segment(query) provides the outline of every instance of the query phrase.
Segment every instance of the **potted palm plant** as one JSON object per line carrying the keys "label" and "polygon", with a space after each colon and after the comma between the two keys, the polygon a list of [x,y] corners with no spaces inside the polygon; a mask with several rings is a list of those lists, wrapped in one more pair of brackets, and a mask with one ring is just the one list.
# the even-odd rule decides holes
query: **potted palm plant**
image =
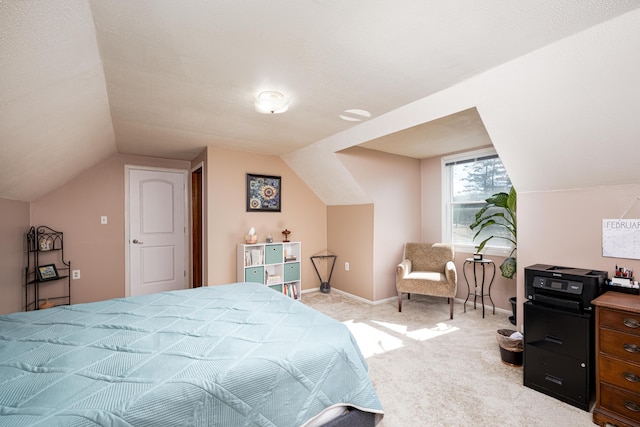
{"label": "potted palm plant", "polygon": [[500,266],[502,276],[506,278],[512,279],[516,271],[516,258],[514,255],[516,251],[517,241],[516,200],[516,191],[512,186],[509,193],[501,192],[494,194],[486,199],[486,204],[476,213],[474,222],[469,226],[473,230],[477,229],[473,239],[475,241],[483,230],[496,230],[490,236],[481,241],[476,252],[481,252],[487,243],[494,238],[508,240],[513,244],[513,249],[509,255]]}
{"label": "potted palm plant", "polygon": [[[494,238],[506,240],[512,243],[513,247],[508,257],[504,260],[500,266],[502,276],[509,279],[513,279],[516,272],[516,257],[514,256],[517,246],[516,201],[517,197],[515,189],[511,186],[509,193],[501,192],[494,194],[485,200],[486,204],[477,212],[474,223],[470,225],[471,230],[478,229],[473,237],[474,242],[484,229],[496,231],[480,242],[478,249],[479,253],[490,240]],[[503,362],[510,363],[509,355],[513,355],[515,360],[520,360],[519,364],[521,364],[522,350],[514,350],[521,352],[512,354],[510,350],[504,349],[501,345],[500,349]],[[509,319],[512,324],[516,325],[516,317],[517,297],[512,297],[509,301],[511,303],[513,314]],[[513,363],[518,365],[518,361]]]}

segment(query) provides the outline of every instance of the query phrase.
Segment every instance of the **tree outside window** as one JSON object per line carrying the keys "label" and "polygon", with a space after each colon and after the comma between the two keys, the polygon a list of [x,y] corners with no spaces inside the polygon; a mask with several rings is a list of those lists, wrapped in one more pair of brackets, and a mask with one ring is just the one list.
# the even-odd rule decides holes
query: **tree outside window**
{"label": "tree outside window", "polygon": [[[445,193],[447,197],[445,233],[448,241],[454,244],[467,246],[471,249],[474,245],[473,237],[476,232],[469,227],[475,220],[475,214],[485,203],[485,199],[498,192],[504,192],[508,193],[511,187],[511,182],[502,162],[495,152],[482,155],[476,152],[454,158],[444,159],[445,173]],[[510,250],[510,243],[503,239],[492,239],[489,248],[505,250]],[[489,236],[489,230],[486,230],[486,236],[481,235],[475,240],[479,242]]]}

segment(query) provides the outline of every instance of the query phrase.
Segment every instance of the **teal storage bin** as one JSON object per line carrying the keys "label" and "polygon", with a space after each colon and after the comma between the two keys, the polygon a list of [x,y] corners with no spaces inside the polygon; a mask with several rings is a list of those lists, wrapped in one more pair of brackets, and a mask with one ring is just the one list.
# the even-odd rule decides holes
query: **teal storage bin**
{"label": "teal storage bin", "polygon": [[279,284],[275,285],[270,285],[269,287],[273,290],[277,291],[277,292],[281,293],[283,292],[282,285],[283,284]]}
{"label": "teal storage bin", "polygon": [[245,270],[245,281],[250,282],[264,284],[265,277],[264,270],[264,266],[258,266],[256,267],[247,267]]}
{"label": "teal storage bin", "polygon": [[299,281],[300,279],[300,262],[290,262],[284,264],[284,282]]}
{"label": "teal storage bin", "polygon": [[272,245],[265,245],[265,264],[274,264],[283,262],[283,248],[281,244],[276,244]]}

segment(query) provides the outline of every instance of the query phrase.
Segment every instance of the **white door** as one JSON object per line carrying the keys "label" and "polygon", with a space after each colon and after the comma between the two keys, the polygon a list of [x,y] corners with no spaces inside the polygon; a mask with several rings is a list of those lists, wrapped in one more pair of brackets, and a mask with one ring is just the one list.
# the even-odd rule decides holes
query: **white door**
{"label": "white door", "polygon": [[186,288],[188,284],[185,267],[185,240],[186,236],[185,209],[185,177],[184,173],[152,170],[129,169],[129,287],[131,296]]}

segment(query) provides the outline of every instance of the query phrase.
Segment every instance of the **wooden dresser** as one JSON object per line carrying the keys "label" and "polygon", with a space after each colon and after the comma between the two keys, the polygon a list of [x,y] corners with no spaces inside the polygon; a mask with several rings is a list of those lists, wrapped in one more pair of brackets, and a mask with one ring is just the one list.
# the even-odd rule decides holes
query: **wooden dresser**
{"label": "wooden dresser", "polygon": [[640,426],[640,296],[609,291],[603,294],[592,302],[596,307],[596,404],[593,411],[593,423],[603,426],[608,423],[621,427],[626,426]]}

